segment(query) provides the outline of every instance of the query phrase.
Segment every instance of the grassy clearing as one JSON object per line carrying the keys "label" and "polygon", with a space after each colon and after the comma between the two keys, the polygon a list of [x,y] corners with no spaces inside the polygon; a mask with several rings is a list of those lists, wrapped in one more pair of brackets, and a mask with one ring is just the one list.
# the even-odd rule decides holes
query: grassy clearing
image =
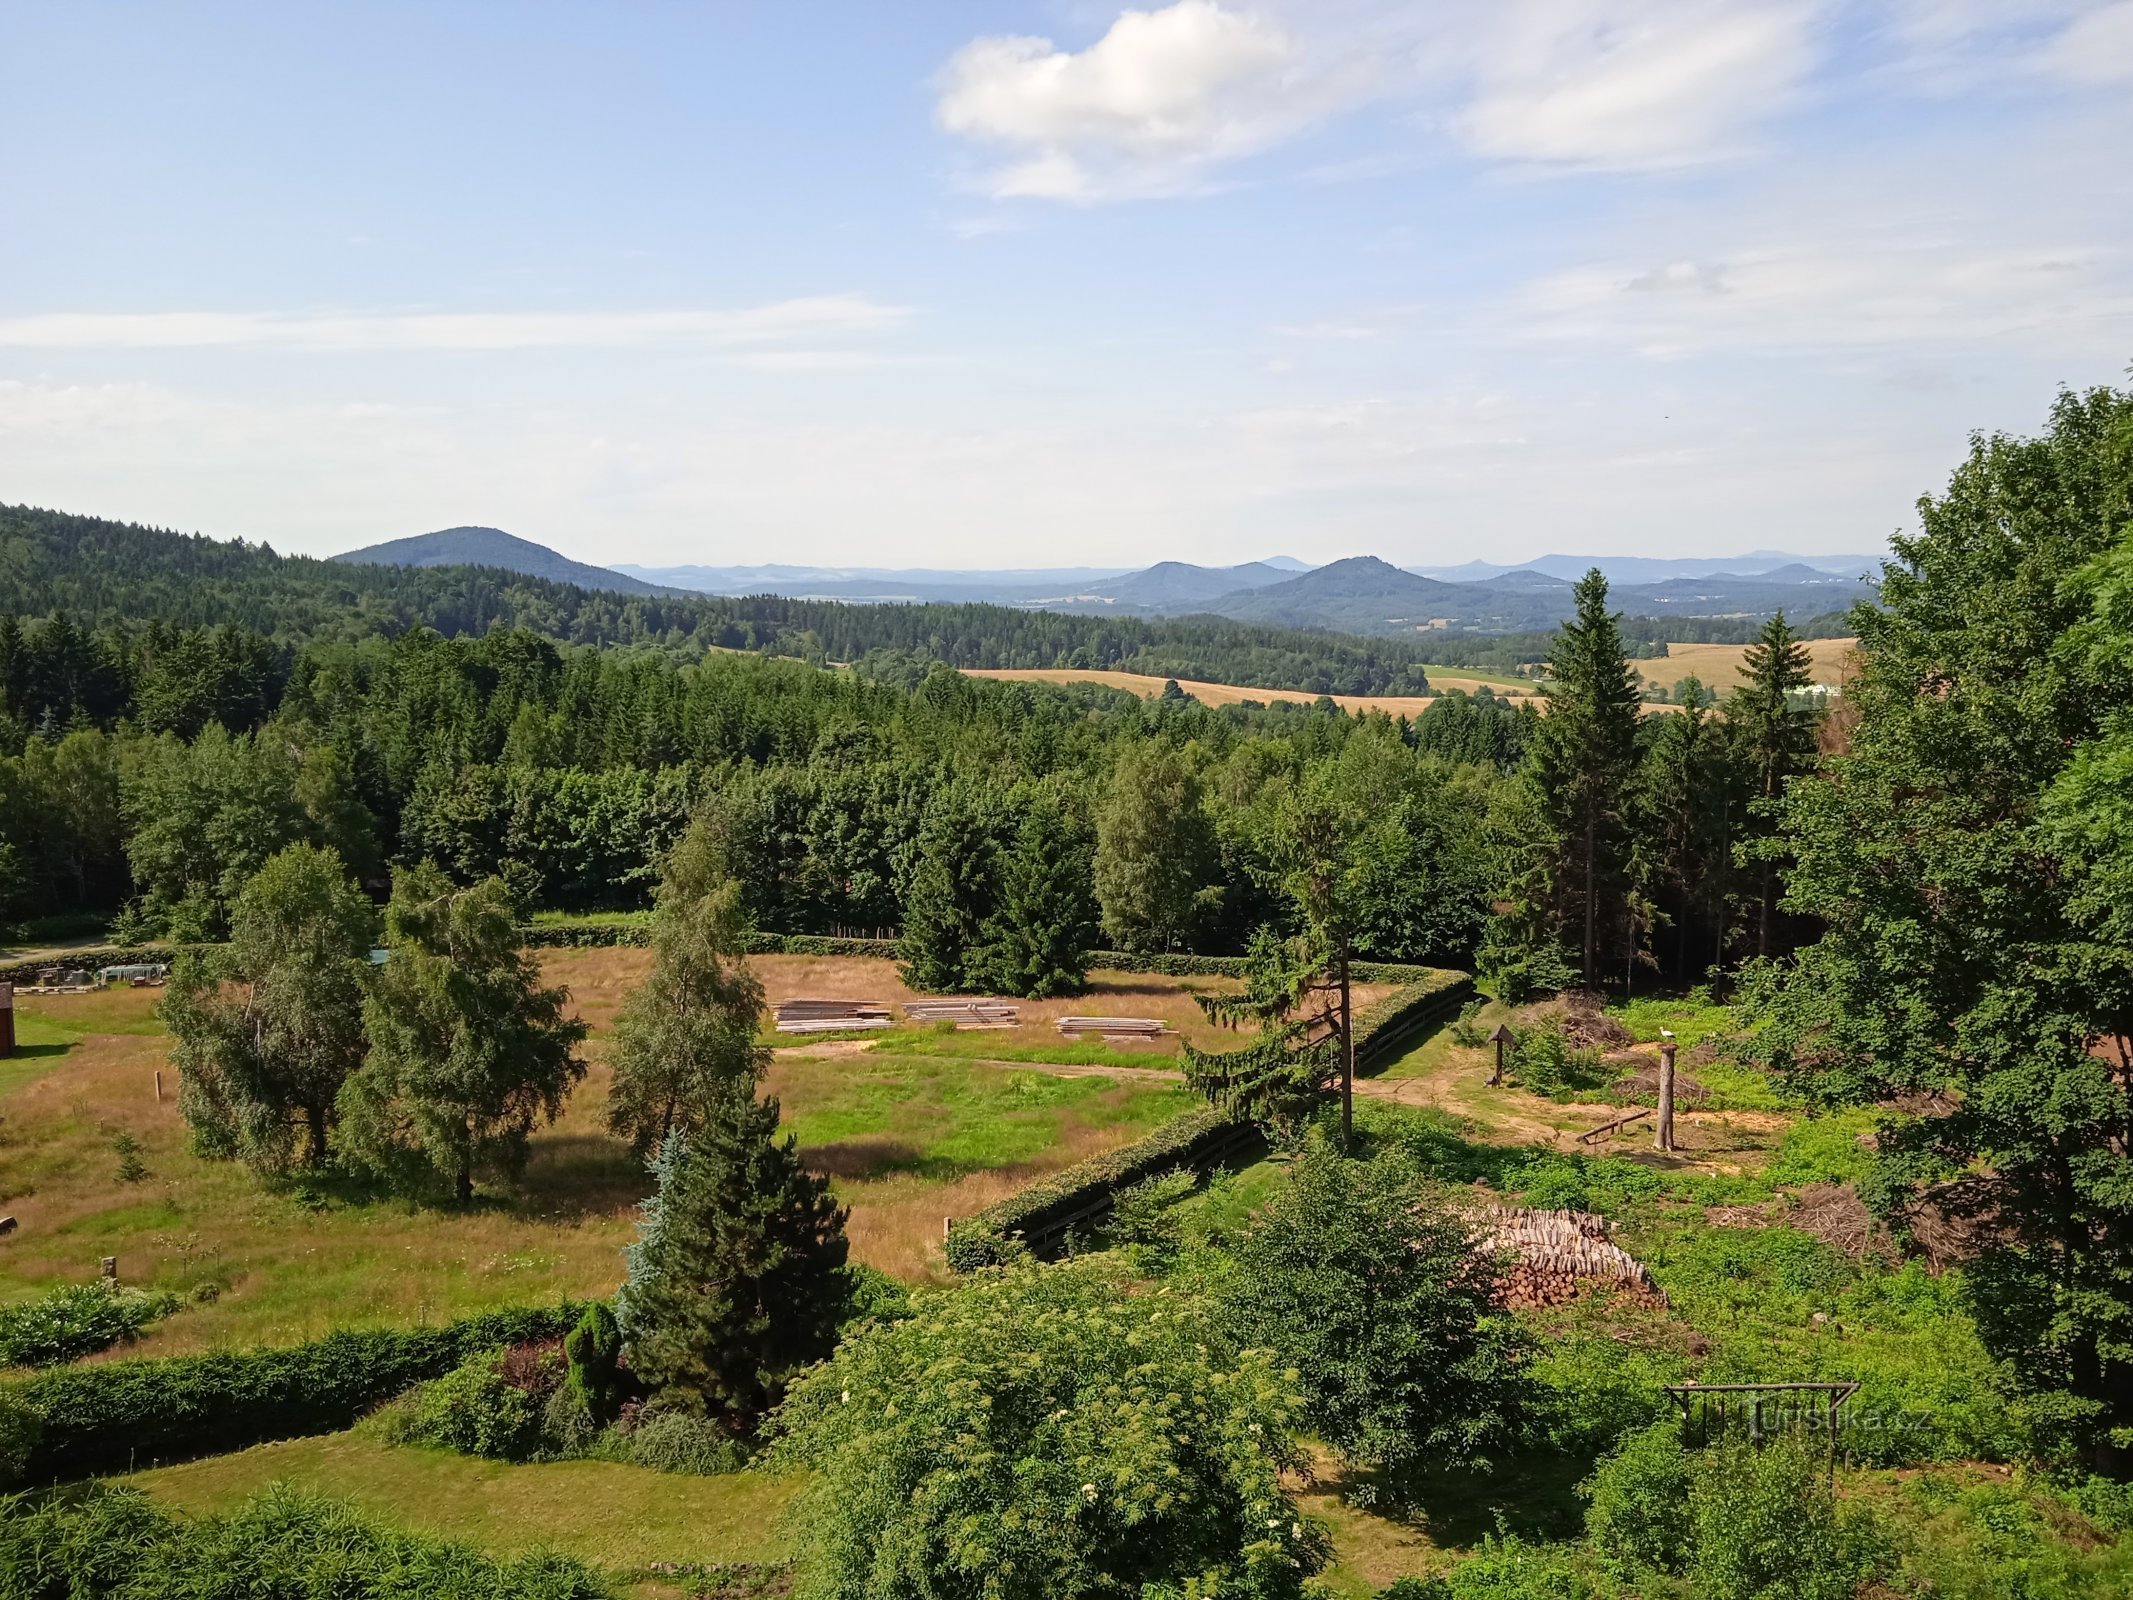
{"label": "grassy clearing", "polygon": [[124,1480],[176,1509],[193,1513],[228,1512],[277,1481],[349,1501],[363,1511],[400,1527],[467,1541],[493,1554],[511,1556],[536,1548],[550,1548],[618,1575],[641,1571],[654,1563],[772,1562],[787,1555],[778,1518],[798,1485],[795,1479],[748,1473],[706,1478],[667,1474],[624,1464],[584,1461],[515,1465],[429,1449],[390,1446],[354,1433],[265,1444],[239,1453],[134,1474]]}
{"label": "grassy clearing", "polygon": [[[138,1353],[169,1354],[233,1344],[298,1342],[343,1326],[402,1326],[506,1306],[611,1292],[648,1180],[640,1164],[606,1132],[607,1070],[601,1058],[616,1009],[650,961],[645,951],[554,951],[542,963],[553,979],[569,983],[594,1030],[590,1071],[556,1124],[536,1136],[524,1176],[463,1212],[374,1198],[336,1182],[263,1183],[235,1164],[203,1162],[191,1151],[150,989],[37,998],[18,1020],[30,1053],[0,1066],[0,1208],[21,1223],[0,1257],[0,1303],[94,1276],[101,1256],[117,1255],[123,1281],[181,1294],[185,1309],[147,1331]],[[941,1218],[973,1213],[1046,1172],[1137,1136],[1185,1106],[1183,1092],[1102,1078],[1066,1079],[951,1058],[889,1054],[779,1057],[768,1080],[811,1162],[831,1174],[850,1215],[854,1258],[917,1282],[942,1277]],[[865,988],[894,973],[884,962],[776,957],[762,961],[772,988]],[[148,1177],[123,1183],[113,1141],[122,1132],[137,1140]],[[1174,987],[1162,1004],[1190,1007],[1190,996]],[[164,1071],[164,1100],[155,1100],[156,1070]]]}

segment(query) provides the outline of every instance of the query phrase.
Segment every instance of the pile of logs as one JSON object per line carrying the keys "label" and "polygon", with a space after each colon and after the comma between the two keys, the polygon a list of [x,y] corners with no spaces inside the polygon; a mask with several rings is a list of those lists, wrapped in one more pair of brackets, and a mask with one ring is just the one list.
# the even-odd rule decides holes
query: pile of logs
{"label": "pile of logs", "polygon": [[958,1030],[1015,1028],[1019,1021],[1019,1008],[1014,1004],[993,1000],[928,999],[904,1003],[902,1008],[907,1020],[916,1023],[952,1022]]}
{"label": "pile of logs", "polygon": [[1069,1016],[1058,1019],[1057,1028],[1061,1034],[1069,1036],[1095,1034],[1105,1038],[1134,1037],[1158,1037],[1170,1031],[1160,1019],[1093,1016]]}
{"label": "pile of logs", "polygon": [[776,1032],[792,1034],[807,1034],[890,1027],[893,1019],[888,1005],[874,1002],[796,999],[777,1003],[775,1008]]}
{"label": "pile of logs", "polygon": [[1567,1304],[1589,1289],[1614,1289],[1641,1305],[1664,1307],[1667,1302],[1643,1264],[1609,1240],[1609,1222],[1597,1215],[1569,1210],[1544,1210],[1490,1204],[1472,1213],[1483,1246],[1512,1258],[1500,1284],[1504,1304],[1514,1308],[1542,1308]]}

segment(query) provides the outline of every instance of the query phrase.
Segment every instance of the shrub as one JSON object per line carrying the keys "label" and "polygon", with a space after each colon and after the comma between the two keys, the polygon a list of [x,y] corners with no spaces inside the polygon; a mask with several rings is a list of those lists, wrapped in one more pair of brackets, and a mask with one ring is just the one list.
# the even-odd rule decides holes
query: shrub
{"label": "shrub", "polygon": [[87,1284],[63,1286],[27,1302],[0,1309],[0,1366],[53,1366],[135,1339],[143,1326],[178,1309],[179,1300],[169,1293],[150,1293],[101,1280]]}
{"label": "shrub", "polygon": [[960,1273],[1012,1260],[1024,1246],[1042,1251],[1076,1224],[1097,1221],[1109,1208],[1119,1190],[1154,1175],[1178,1168],[1203,1169],[1260,1141],[1251,1124],[1238,1122],[1211,1106],[1186,1112],[1137,1142],[1105,1152],[1052,1174],[951,1228],[944,1250],[949,1266]]}
{"label": "shrub", "polygon": [[602,1426],[587,1409],[581,1396],[567,1384],[556,1388],[542,1405],[538,1433],[538,1454],[549,1459],[574,1459],[594,1453],[603,1437]]}
{"label": "shrub", "polygon": [[1140,1268],[1160,1274],[1174,1263],[1183,1245],[1183,1229],[1174,1207],[1197,1187],[1195,1174],[1177,1169],[1128,1186],[1117,1193],[1106,1235],[1108,1243],[1129,1249]]}
{"label": "shrub", "polygon": [[505,1350],[499,1348],[478,1353],[447,1374],[417,1387],[381,1415],[382,1432],[394,1443],[436,1446],[467,1455],[509,1460],[525,1460],[537,1446],[542,1408],[534,1394],[505,1380]]}
{"label": "shrub", "polygon": [[909,1290],[891,1275],[866,1264],[848,1261],[840,1271],[846,1286],[846,1304],[840,1321],[840,1333],[866,1321],[893,1320],[909,1314],[911,1303]]}
{"label": "shrub", "polygon": [[1486,1002],[1478,997],[1461,1006],[1458,1016],[1450,1025],[1449,1032],[1454,1043],[1462,1048],[1477,1049],[1487,1044],[1487,1031],[1483,1028],[1478,1017],[1485,1008]]}
{"label": "shrub", "polygon": [[1189,1298],[1163,1293],[1135,1294],[1098,1259],[990,1272],[956,1291],[920,1297],[910,1318],[864,1329],[797,1384],[774,1420],[773,1466],[810,1470],[793,1518],[803,1540],[800,1593],[899,1599],[983,1592],[997,1600],[1041,1600],[1070,1595],[1235,1595],[1241,1600],[1289,1600],[1325,1561],[1326,1539],[1291,1502],[1279,1475],[1302,1460],[1290,1437],[1298,1402],[1267,1351],[1225,1353]]}
{"label": "shrub", "polygon": [[564,1342],[564,1352],[568,1363],[565,1385],[588,1416],[601,1425],[613,1418],[621,1403],[623,1385],[618,1366],[623,1342],[613,1311],[605,1302],[593,1302]]}
{"label": "shrub", "polygon": [[1587,1531],[1598,1553],[1630,1575],[1643,1567],[1678,1575],[1689,1558],[1696,1533],[1689,1502],[1693,1475],[1689,1454],[1682,1445],[1678,1421],[1665,1420],[1628,1435],[1580,1489],[1589,1505]]}
{"label": "shrub", "polygon": [[1220,1292],[1221,1321],[1240,1347],[1272,1349],[1284,1365],[1299,1371],[1311,1426],[1350,1460],[1395,1471],[1428,1460],[1465,1462],[1514,1437],[1530,1394],[1522,1372],[1528,1346],[1516,1322],[1490,1312],[1495,1299],[1494,1264],[1475,1252],[1469,1226],[1434,1195],[1404,1152],[1392,1149],[1366,1161],[1344,1159],[1315,1131],[1283,1188],[1262,1211],[1236,1247],[1237,1272]]}
{"label": "shrub", "polygon": [[653,1409],[642,1415],[625,1437],[625,1456],[630,1463],[664,1472],[697,1476],[715,1476],[736,1472],[747,1466],[749,1454],[744,1444],[721,1426],[707,1418],[681,1409]]}
{"label": "shrub", "polygon": [[583,1308],[569,1304],[554,1308],[523,1308],[485,1314],[436,1328],[338,1332],[302,1345],[172,1358],[120,1361],[40,1373],[12,1385],[11,1392],[41,1420],[41,1438],[30,1462],[32,1479],[78,1476],[197,1455],[235,1451],[263,1441],[343,1429],[376,1404],[450,1370],[478,1350],[561,1335]]}
{"label": "shrub", "polygon": [[1602,1087],[1609,1077],[1597,1048],[1571,1047],[1561,1027],[1545,1023],[1522,1032],[1508,1053],[1507,1065],[1521,1086],[1532,1092],[1565,1102],[1581,1092]]}
{"label": "shrub", "polygon": [[1888,1561],[1884,1540],[1867,1512],[1841,1513],[1827,1486],[1821,1451],[1798,1438],[1783,1438],[1760,1448],[1737,1441],[1712,1452],[1697,1464],[1689,1502],[1694,1531],[1694,1576],[1704,1600],[1847,1600]]}
{"label": "shrub", "polygon": [[1400,1579],[1380,1592],[1377,1600],[1591,1600],[1601,1592],[1580,1568],[1575,1556],[1559,1547],[1534,1545],[1509,1535],[1484,1537],[1479,1550],[1441,1577]]}
{"label": "shrub", "polygon": [[41,1425],[34,1411],[5,1390],[0,1390],[0,1490],[4,1490],[21,1481],[26,1476],[35,1451]]}
{"label": "shrub", "polygon": [[607,1600],[609,1592],[590,1570],[575,1562],[542,1552],[502,1562],[458,1543],[378,1528],[339,1504],[276,1486],[228,1516],[189,1520],[163,1512],[137,1491],[98,1486],[79,1495],[0,1503],[0,1591],[14,1600],[254,1600],[333,1596],[340,1600],[407,1600],[440,1595],[456,1600]]}

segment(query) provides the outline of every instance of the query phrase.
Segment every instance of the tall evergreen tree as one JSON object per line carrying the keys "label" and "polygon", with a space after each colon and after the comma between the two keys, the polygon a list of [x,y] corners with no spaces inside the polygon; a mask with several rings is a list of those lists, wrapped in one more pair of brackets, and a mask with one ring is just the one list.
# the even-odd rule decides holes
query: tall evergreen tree
{"label": "tall evergreen tree", "polygon": [[1652,953],[1678,981],[1721,959],[1725,909],[1722,868],[1734,770],[1725,727],[1712,716],[1710,696],[1693,676],[1682,685],[1678,712],[1660,718],[1638,767],[1633,802],[1633,876],[1669,929]]}
{"label": "tall evergreen tree", "polygon": [[1595,568],[1574,587],[1575,614],[1559,631],[1551,652],[1547,707],[1528,745],[1527,770],[1536,785],[1554,840],[1553,900],[1559,924],[1580,953],[1580,977],[1589,985],[1600,981],[1608,938],[1624,924],[1628,842],[1625,814],[1629,783],[1637,759],[1639,696],[1621,639],[1619,615],[1607,611],[1607,581]]}
{"label": "tall evergreen tree", "polygon": [[737,1085],[752,1088],[767,1065],[770,1054],[755,1042],[764,1004],[762,986],[743,958],[747,922],[740,912],[740,887],[725,873],[723,853],[712,821],[701,816],[666,860],[653,916],[653,972],[627,999],[615,1030],[609,1124],[642,1154],[677,1129],[696,1129]]}
{"label": "tall evergreen tree", "polygon": [[1811,767],[1815,749],[1814,712],[1794,707],[1793,698],[1811,682],[1811,657],[1778,611],[1743,655],[1744,683],[1726,699],[1726,720],[1735,744],[1736,758],[1745,771],[1751,798],[1738,855],[1751,874],[1756,956],[1773,954],[1773,932],[1777,917],[1783,849],[1767,844],[1778,828],[1780,800],[1787,782]]}
{"label": "tall evergreen tree", "polygon": [[459,889],[434,865],[397,871],[385,922],[389,957],[373,982],[363,1012],[369,1047],[363,1066],[344,1084],[339,1099],[344,1147],[355,1165],[412,1184],[428,1173],[445,1178],[461,1204],[471,1201],[476,1173],[516,1174],[523,1167],[532,1128],[559,1115],[567,1093],[586,1071],[575,1050],[586,1036],[586,1024],[565,1014],[568,990],[540,985],[538,969],[519,947],[513,898],[497,878]]}
{"label": "tall evergreen tree", "polygon": [[1001,862],[999,905],[988,930],[984,960],[987,986],[1033,1000],[1078,993],[1084,988],[1089,952],[1095,942],[1096,909],[1090,890],[1091,850],[1085,827],[1066,810],[1057,791],[1046,787],[1026,805],[1014,847]]}
{"label": "tall evergreen tree", "polygon": [[281,1171],[299,1159],[315,1167],[327,1161],[329,1133],[341,1087],[364,1060],[363,1007],[376,919],[370,904],[348,878],[340,859],[328,850],[298,844],[278,852],[244,885],[232,909],[232,941],[218,956],[189,950],[177,960],[157,1011],[173,1035],[172,1058],[179,1071],[179,1105],[202,1152],[237,1159],[264,1171]]}
{"label": "tall evergreen tree", "polygon": [[848,1292],[842,1271],[847,1255],[844,1212],[830,1196],[828,1180],[804,1170],[791,1135],[778,1139],[779,1104],[739,1087],[721,1100],[694,1133],[676,1133],[662,1151],[660,1187],[635,1255],[623,1307],[630,1366],[643,1381],[746,1429],[776,1401],[786,1375],[830,1353]]}
{"label": "tall evergreen tree", "polygon": [[980,798],[958,784],[936,798],[920,835],[917,861],[905,901],[900,949],[902,981],[915,990],[937,992],[975,989],[985,986],[985,936],[996,909],[999,886],[999,851],[992,818],[980,809]]}

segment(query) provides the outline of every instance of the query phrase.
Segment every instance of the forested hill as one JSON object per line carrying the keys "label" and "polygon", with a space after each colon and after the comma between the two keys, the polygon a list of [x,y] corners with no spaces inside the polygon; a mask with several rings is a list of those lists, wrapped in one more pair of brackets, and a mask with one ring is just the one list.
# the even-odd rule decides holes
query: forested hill
{"label": "forested hill", "polygon": [[1240,685],[1331,693],[1422,693],[1428,691],[1421,645],[1211,619],[1150,620],[1080,616],[979,604],[851,605],[777,597],[623,595],[482,567],[368,565],[278,554],[267,544],[248,544],[20,506],[0,506],[0,615],[43,617],[65,612],[75,624],[234,624],[285,645],[398,633],[423,625],[455,638],[518,626],[570,643],[651,645],[694,653],[709,647],[758,650],[818,661],[942,661],[957,667],[1106,668]]}

